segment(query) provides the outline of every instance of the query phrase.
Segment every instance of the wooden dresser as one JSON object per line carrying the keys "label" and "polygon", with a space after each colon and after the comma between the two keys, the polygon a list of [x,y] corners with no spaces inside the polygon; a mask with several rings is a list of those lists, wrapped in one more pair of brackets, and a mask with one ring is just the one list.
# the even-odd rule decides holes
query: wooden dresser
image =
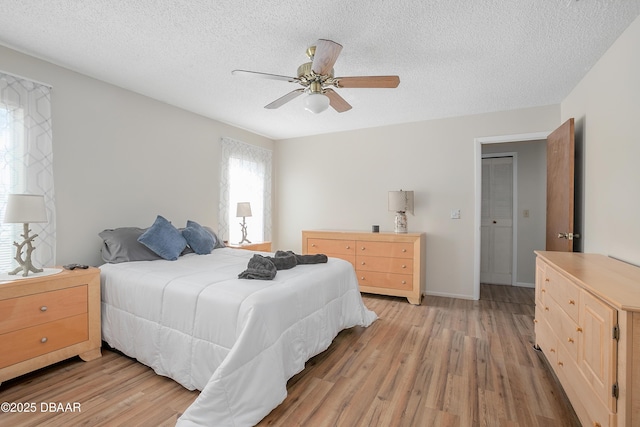
{"label": "wooden dresser", "polygon": [[395,296],[406,297],[410,303],[420,305],[425,279],[425,233],[379,233],[348,231],[302,231],[302,249],[304,254],[314,254],[321,253],[331,257],[336,257],[349,261],[355,268],[361,292]]}
{"label": "wooden dresser", "polygon": [[99,268],[67,270],[55,274],[0,283],[0,354],[0,383],[7,380],[79,354],[84,361],[92,360],[101,356],[100,279]]}
{"label": "wooden dresser", "polygon": [[535,323],[536,341],[563,387],[583,425],[599,427],[611,426],[624,427],[640,426],[640,268],[601,255],[593,254],[537,251],[536,272],[536,298]]}

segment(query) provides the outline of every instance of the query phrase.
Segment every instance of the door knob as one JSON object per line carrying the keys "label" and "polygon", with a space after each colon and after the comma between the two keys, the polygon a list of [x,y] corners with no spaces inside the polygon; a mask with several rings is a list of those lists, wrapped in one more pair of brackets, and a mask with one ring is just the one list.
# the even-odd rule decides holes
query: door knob
{"label": "door knob", "polygon": [[561,239],[565,239],[572,240],[575,238],[580,238],[580,235],[576,233],[567,233],[559,232],[558,234],[558,238]]}

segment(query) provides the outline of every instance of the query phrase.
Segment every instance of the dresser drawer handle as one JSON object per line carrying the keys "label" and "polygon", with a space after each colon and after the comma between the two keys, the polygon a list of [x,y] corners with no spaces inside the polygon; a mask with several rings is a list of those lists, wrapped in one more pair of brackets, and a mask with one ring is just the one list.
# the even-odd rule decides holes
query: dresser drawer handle
{"label": "dresser drawer handle", "polygon": [[545,282],[549,282],[550,281],[549,278],[545,278]]}
{"label": "dresser drawer handle", "polygon": [[362,249],[364,252],[365,248],[366,247],[361,247],[361,251]]}
{"label": "dresser drawer handle", "polygon": [[316,244],[314,243],[311,244],[312,247],[316,247]]}
{"label": "dresser drawer handle", "polygon": [[350,246],[348,245],[344,248],[349,249],[350,249]]}
{"label": "dresser drawer handle", "polygon": [[550,352],[552,352],[552,353],[556,351],[553,347],[552,349],[551,347]]}
{"label": "dresser drawer handle", "polygon": [[593,425],[595,427],[601,427],[601,424],[598,422],[594,422]]}
{"label": "dresser drawer handle", "polygon": [[46,312],[48,308],[47,306],[41,306],[40,309],[41,312]]}
{"label": "dresser drawer handle", "polygon": [[568,337],[567,341],[570,343],[574,343],[574,339],[570,337]]}
{"label": "dresser drawer handle", "polygon": [[408,249],[403,248],[402,251],[403,253],[408,251],[406,250]]}
{"label": "dresser drawer handle", "polygon": [[406,269],[406,265],[402,265],[402,268],[405,269]]}
{"label": "dresser drawer handle", "polygon": [[535,323],[538,323],[538,320],[537,319],[533,319],[534,324]]}
{"label": "dresser drawer handle", "polygon": [[41,343],[46,343],[48,341],[47,337],[44,337],[40,339]]}
{"label": "dresser drawer handle", "polygon": [[365,280],[365,277],[363,276],[362,275],[361,280]]}
{"label": "dresser drawer handle", "polygon": [[546,289],[541,289],[541,292],[544,293],[546,292]]}
{"label": "dresser drawer handle", "polygon": [[403,280],[402,279],[401,284],[406,284],[406,282],[407,281]]}
{"label": "dresser drawer handle", "polygon": [[575,301],[573,300],[569,300],[568,304],[569,303],[571,305],[575,305]]}
{"label": "dresser drawer handle", "polygon": [[365,265],[365,262],[363,261],[362,260],[361,265]]}
{"label": "dresser drawer handle", "polygon": [[577,327],[576,330],[576,332],[582,332],[583,331],[581,327]]}
{"label": "dresser drawer handle", "polygon": [[561,361],[559,361],[558,364],[559,366],[563,366],[563,362]]}
{"label": "dresser drawer handle", "polygon": [[545,311],[549,311],[549,307],[545,307]]}

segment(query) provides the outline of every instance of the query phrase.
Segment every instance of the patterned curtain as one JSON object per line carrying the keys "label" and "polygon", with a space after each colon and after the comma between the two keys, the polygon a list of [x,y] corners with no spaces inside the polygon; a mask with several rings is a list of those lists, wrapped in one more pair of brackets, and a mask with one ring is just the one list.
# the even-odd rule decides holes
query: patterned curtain
{"label": "patterned curtain", "polygon": [[219,222],[218,232],[221,239],[234,243],[240,242],[242,218],[236,218],[236,208],[238,202],[249,202],[251,206],[252,216],[246,218],[247,230],[247,237],[252,242],[271,241],[271,193],[272,151],[229,138],[223,137],[221,141],[221,174],[220,185]]}
{"label": "patterned curtain", "polygon": [[[39,234],[34,243],[35,249],[32,259],[36,267],[50,267],[56,264],[56,220],[54,199],[52,140],[50,87],[45,85],[0,72],[0,217],[4,218],[8,194],[15,193],[40,194],[45,196],[48,223],[30,223],[31,234]],[[0,228],[0,272],[8,271],[19,265],[12,259],[15,255],[14,241],[22,242],[23,224],[1,224]]]}

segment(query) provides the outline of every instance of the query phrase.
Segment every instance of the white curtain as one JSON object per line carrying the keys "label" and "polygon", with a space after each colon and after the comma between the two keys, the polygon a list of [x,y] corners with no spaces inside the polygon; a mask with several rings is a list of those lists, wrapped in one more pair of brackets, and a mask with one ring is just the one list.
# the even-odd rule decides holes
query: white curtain
{"label": "white curtain", "polygon": [[238,202],[249,202],[251,206],[252,216],[246,218],[247,230],[247,238],[252,242],[271,241],[271,191],[272,151],[229,138],[223,137],[221,141],[221,169],[218,237],[235,244],[241,240],[241,226],[242,218],[236,218],[236,208]]}
{"label": "white curtain", "polygon": [[[48,222],[30,224],[31,234],[39,234],[34,243],[36,249],[33,253],[32,259],[36,267],[54,266],[56,262],[56,221],[54,199],[52,139],[50,87],[42,84],[0,72],[0,215],[3,220],[6,207],[7,195],[14,193],[40,194],[45,196]],[[1,224],[0,228],[0,272],[11,270],[19,264],[14,260],[15,252],[14,241],[22,242],[23,224]]]}

